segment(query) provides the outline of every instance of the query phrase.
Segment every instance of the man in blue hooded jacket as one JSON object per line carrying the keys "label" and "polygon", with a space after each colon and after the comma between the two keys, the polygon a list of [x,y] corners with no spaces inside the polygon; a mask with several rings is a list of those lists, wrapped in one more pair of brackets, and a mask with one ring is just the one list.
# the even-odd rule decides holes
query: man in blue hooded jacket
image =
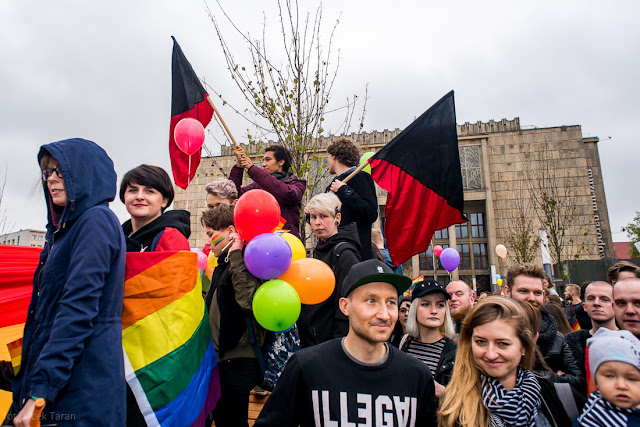
{"label": "man in blue hooded jacket", "polygon": [[125,240],[119,221],[107,205],[116,195],[116,175],[112,161],[104,150],[93,142],[81,139],[69,139],[42,146],[38,155],[48,215],[46,242],[34,277],[32,298],[24,331],[21,367],[13,383],[15,425],[28,427],[37,398],[44,398],[46,403],[42,417],[42,425],[53,424],[60,426],[122,426],[125,422],[125,383],[122,350],[122,316],[125,260]]}

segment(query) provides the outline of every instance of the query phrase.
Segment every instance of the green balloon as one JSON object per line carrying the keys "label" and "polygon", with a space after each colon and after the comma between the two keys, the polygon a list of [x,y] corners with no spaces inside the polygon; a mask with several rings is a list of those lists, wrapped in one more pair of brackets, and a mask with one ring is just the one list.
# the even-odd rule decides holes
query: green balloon
{"label": "green balloon", "polygon": [[[365,152],[362,156],[359,164],[361,165],[367,162],[368,159],[372,157],[372,156],[376,154],[373,152]],[[370,165],[368,165],[362,170],[365,172],[369,174],[371,174],[371,170]]]}
{"label": "green balloon", "polygon": [[301,305],[299,297],[296,291],[289,283],[278,279],[274,279],[264,283],[259,287],[254,296],[252,305],[254,317],[259,324],[266,329],[273,331],[282,331],[291,327],[297,320],[300,314],[301,309]]}

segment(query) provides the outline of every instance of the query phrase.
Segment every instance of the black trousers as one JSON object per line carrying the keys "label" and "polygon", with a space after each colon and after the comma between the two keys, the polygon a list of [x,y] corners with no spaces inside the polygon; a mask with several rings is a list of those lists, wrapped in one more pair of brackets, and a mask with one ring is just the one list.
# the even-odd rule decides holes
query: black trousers
{"label": "black trousers", "polygon": [[250,391],[262,381],[262,375],[256,358],[239,358],[219,362],[218,367],[221,386],[221,396],[212,414],[217,427],[235,427],[248,426],[248,408]]}

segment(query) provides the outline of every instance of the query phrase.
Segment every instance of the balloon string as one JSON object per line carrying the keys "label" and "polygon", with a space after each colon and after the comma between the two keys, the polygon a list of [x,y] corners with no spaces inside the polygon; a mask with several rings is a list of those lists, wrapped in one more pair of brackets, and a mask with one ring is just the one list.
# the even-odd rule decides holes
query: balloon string
{"label": "balloon string", "polygon": [[188,175],[187,192],[186,196],[187,198],[186,202],[186,206],[185,210],[189,211],[189,189],[190,179],[191,159],[191,155],[189,155],[188,170]]}

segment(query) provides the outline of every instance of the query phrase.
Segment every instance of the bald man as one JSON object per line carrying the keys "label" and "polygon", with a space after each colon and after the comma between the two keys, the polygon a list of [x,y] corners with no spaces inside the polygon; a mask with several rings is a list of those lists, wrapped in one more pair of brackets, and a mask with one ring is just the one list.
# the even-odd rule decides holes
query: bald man
{"label": "bald man", "polygon": [[473,291],[470,286],[463,281],[459,280],[450,282],[446,289],[447,293],[452,297],[449,302],[449,306],[455,325],[456,333],[460,333],[461,326],[464,319],[473,306],[475,301],[475,296]]}

